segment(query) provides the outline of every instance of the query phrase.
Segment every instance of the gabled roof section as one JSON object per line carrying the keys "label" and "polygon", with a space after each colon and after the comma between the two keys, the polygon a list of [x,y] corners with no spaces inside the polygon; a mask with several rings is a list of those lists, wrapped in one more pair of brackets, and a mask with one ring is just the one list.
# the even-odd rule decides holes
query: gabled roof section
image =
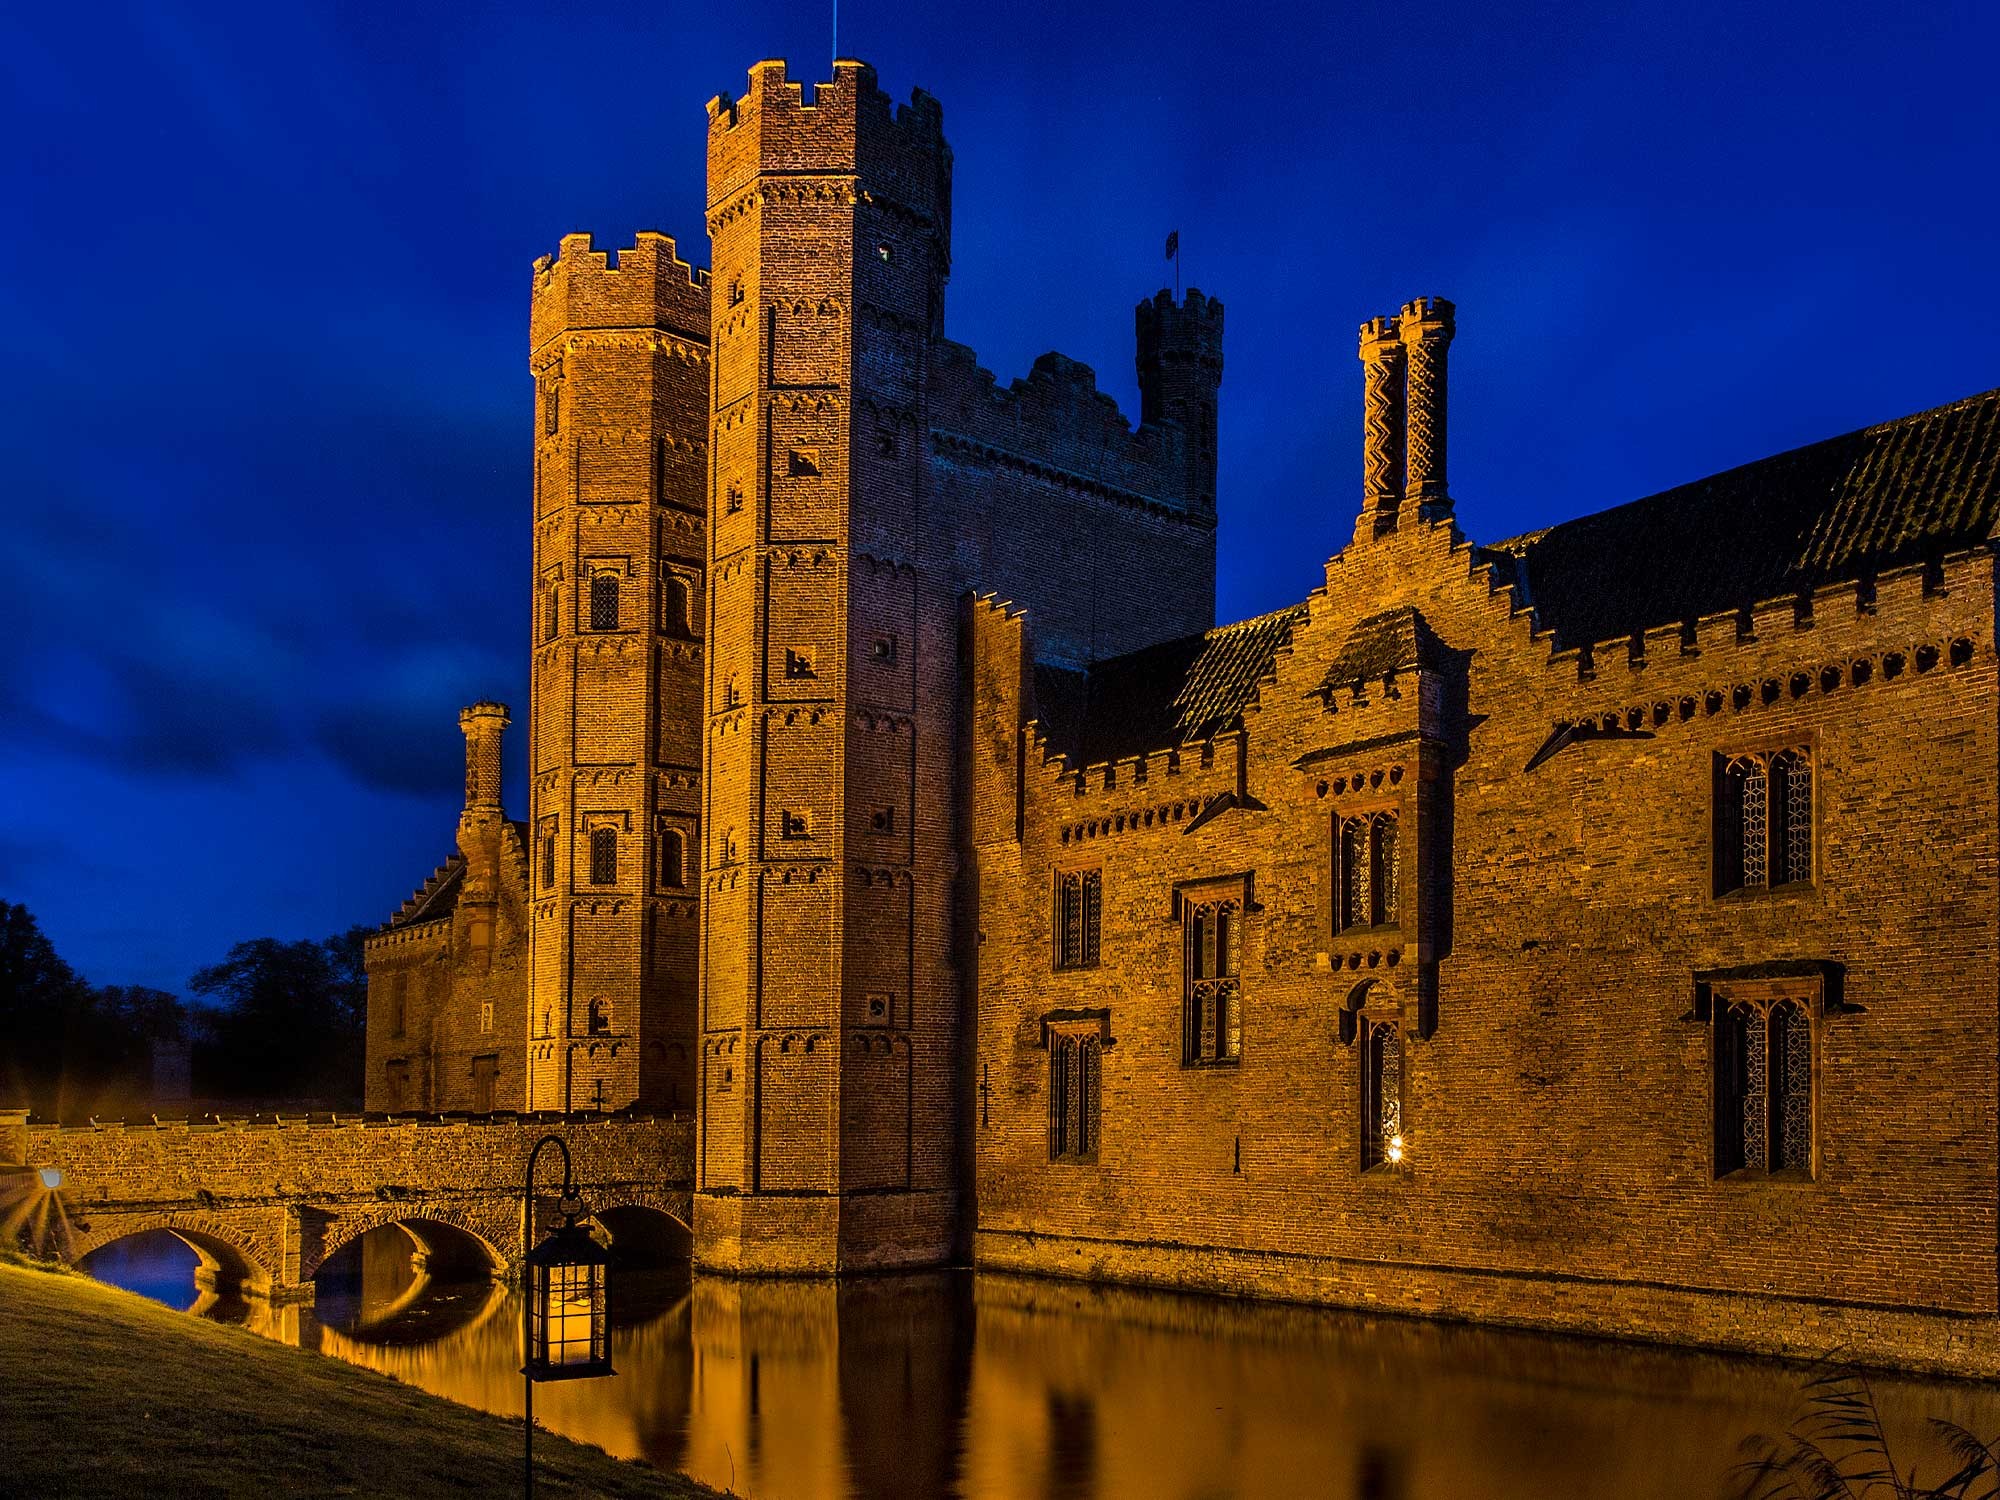
{"label": "gabled roof section", "polygon": [[462,854],[454,853],[411,895],[381,930],[394,930],[447,916],[454,910],[463,885],[466,862]]}
{"label": "gabled roof section", "polygon": [[1790,451],[1643,499],[1480,549],[1525,591],[1540,625],[1554,630],[1561,647],[1579,647],[1748,605],[1988,541],[2000,519],[2000,390]]}
{"label": "gabled roof section", "polygon": [[1308,612],[1303,604],[1101,661],[1079,671],[1037,662],[1035,669],[1036,704],[1045,737],[1076,766],[1095,764],[1204,739],[1229,727],[1255,700],[1260,682],[1271,675],[1277,657]]}
{"label": "gabled roof section", "polygon": [[1320,692],[1327,693],[1362,682],[1378,681],[1399,670],[1436,670],[1445,664],[1444,648],[1416,608],[1405,606],[1364,617],[1353,626],[1321,684]]}

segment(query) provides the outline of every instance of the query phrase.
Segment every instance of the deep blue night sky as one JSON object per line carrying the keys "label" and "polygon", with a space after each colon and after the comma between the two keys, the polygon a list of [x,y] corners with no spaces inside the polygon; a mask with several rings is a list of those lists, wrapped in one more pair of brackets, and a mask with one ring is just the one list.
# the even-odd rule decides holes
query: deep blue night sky
{"label": "deep blue night sky", "polygon": [[[11,345],[0,367],[6,494],[0,551],[0,897],[25,902],[90,979],[176,988],[244,936],[315,936],[385,916],[451,848],[462,758],[455,709],[485,695],[525,708],[531,385],[525,367],[529,262],[575,228],[617,245],[659,227],[702,264],[704,102],[767,55],[827,77],[828,5],[579,4],[510,11],[408,4],[42,6],[12,18],[0,57],[0,288]],[[871,61],[896,96],[919,84],[941,98],[958,168],[948,330],[1007,380],[1051,347],[1088,362],[1133,413],[1131,305],[1163,284],[1162,238],[1181,229],[1187,277],[1229,306],[1222,426],[1222,619],[1302,598],[1351,526],[1359,495],[1358,321],[1424,292],[1456,299],[1450,472],[1464,528],[1489,540],[2000,384],[1994,74],[2000,11],[1968,4],[1537,6],[1034,4],[912,6],[845,0],[840,48]]]}

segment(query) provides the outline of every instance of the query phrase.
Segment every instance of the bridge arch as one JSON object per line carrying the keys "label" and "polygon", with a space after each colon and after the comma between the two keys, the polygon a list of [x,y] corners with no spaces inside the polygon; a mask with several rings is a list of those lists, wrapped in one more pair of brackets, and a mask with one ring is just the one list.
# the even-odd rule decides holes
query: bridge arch
{"label": "bridge arch", "polygon": [[345,1213],[327,1227],[315,1256],[301,1261],[302,1278],[315,1278],[335,1257],[373,1231],[393,1227],[409,1240],[413,1267],[430,1274],[504,1275],[511,1261],[498,1247],[500,1226],[493,1214],[473,1215],[456,1206],[391,1202],[369,1212]]}
{"label": "bridge arch", "polygon": [[268,1252],[251,1248],[255,1241],[235,1226],[216,1224],[209,1215],[177,1213],[143,1213],[139,1214],[94,1217],[88,1229],[77,1232],[71,1242],[71,1262],[81,1268],[96,1251],[145,1233],[164,1232],[188,1247],[196,1255],[195,1287],[207,1291],[268,1295],[274,1282]]}
{"label": "bridge arch", "polygon": [[666,1265],[692,1261],[692,1229],[685,1219],[669,1210],[649,1203],[632,1202],[606,1207],[591,1215],[589,1221],[602,1231],[615,1265]]}

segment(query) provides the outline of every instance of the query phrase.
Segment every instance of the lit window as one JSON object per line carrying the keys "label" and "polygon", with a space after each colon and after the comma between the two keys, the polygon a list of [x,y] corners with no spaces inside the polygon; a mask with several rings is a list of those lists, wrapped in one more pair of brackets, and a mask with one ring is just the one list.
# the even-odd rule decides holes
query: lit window
{"label": "lit window", "polygon": [[1054,966],[1058,969],[1093,968],[1099,961],[1101,898],[1101,870],[1067,871],[1057,877],[1055,896],[1055,945]]}
{"label": "lit window", "polygon": [[1399,1164],[1404,1150],[1402,1122],[1403,1086],[1402,1029],[1397,1021],[1362,1017],[1360,1025],[1360,1049],[1362,1073],[1361,1161],[1364,1170]]}
{"label": "lit window", "polygon": [[1183,1058],[1189,1064],[1237,1060],[1241,1056],[1240,900],[1233,898],[1203,902],[1183,900],[1184,972]]}
{"label": "lit window", "polygon": [[618,876],[617,846],[618,838],[616,830],[608,827],[593,829],[590,835],[590,878],[593,885],[611,885],[616,883]]}
{"label": "lit window", "polygon": [[590,628],[594,631],[616,631],[619,627],[619,604],[620,578],[614,573],[598,573],[591,577],[589,598]]}

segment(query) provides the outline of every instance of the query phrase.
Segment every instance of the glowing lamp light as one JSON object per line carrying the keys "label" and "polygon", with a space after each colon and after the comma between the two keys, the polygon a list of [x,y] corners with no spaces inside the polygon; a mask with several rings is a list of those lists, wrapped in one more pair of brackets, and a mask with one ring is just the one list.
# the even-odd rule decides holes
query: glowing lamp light
{"label": "glowing lamp light", "polygon": [[573,1216],[526,1255],[526,1374],[534,1382],[607,1376],[613,1373],[608,1345],[608,1255]]}
{"label": "glowing lamp light", "polygon": [[64,1180],[63,1174],[60,1169],[52,1167],[42,1167],[38,1172],[39,1179],[44,1189],[48,1191],[54,1191],[60,1188]]}
{"label": "glowing lamp light", "polygon": [[1399,1133],[1390,1137],[1386,1144],[1385,1154],[1388,1161],[1392,1164],[1400,1163],[1405,1158],[1405,1144],[1403,1138]]}

